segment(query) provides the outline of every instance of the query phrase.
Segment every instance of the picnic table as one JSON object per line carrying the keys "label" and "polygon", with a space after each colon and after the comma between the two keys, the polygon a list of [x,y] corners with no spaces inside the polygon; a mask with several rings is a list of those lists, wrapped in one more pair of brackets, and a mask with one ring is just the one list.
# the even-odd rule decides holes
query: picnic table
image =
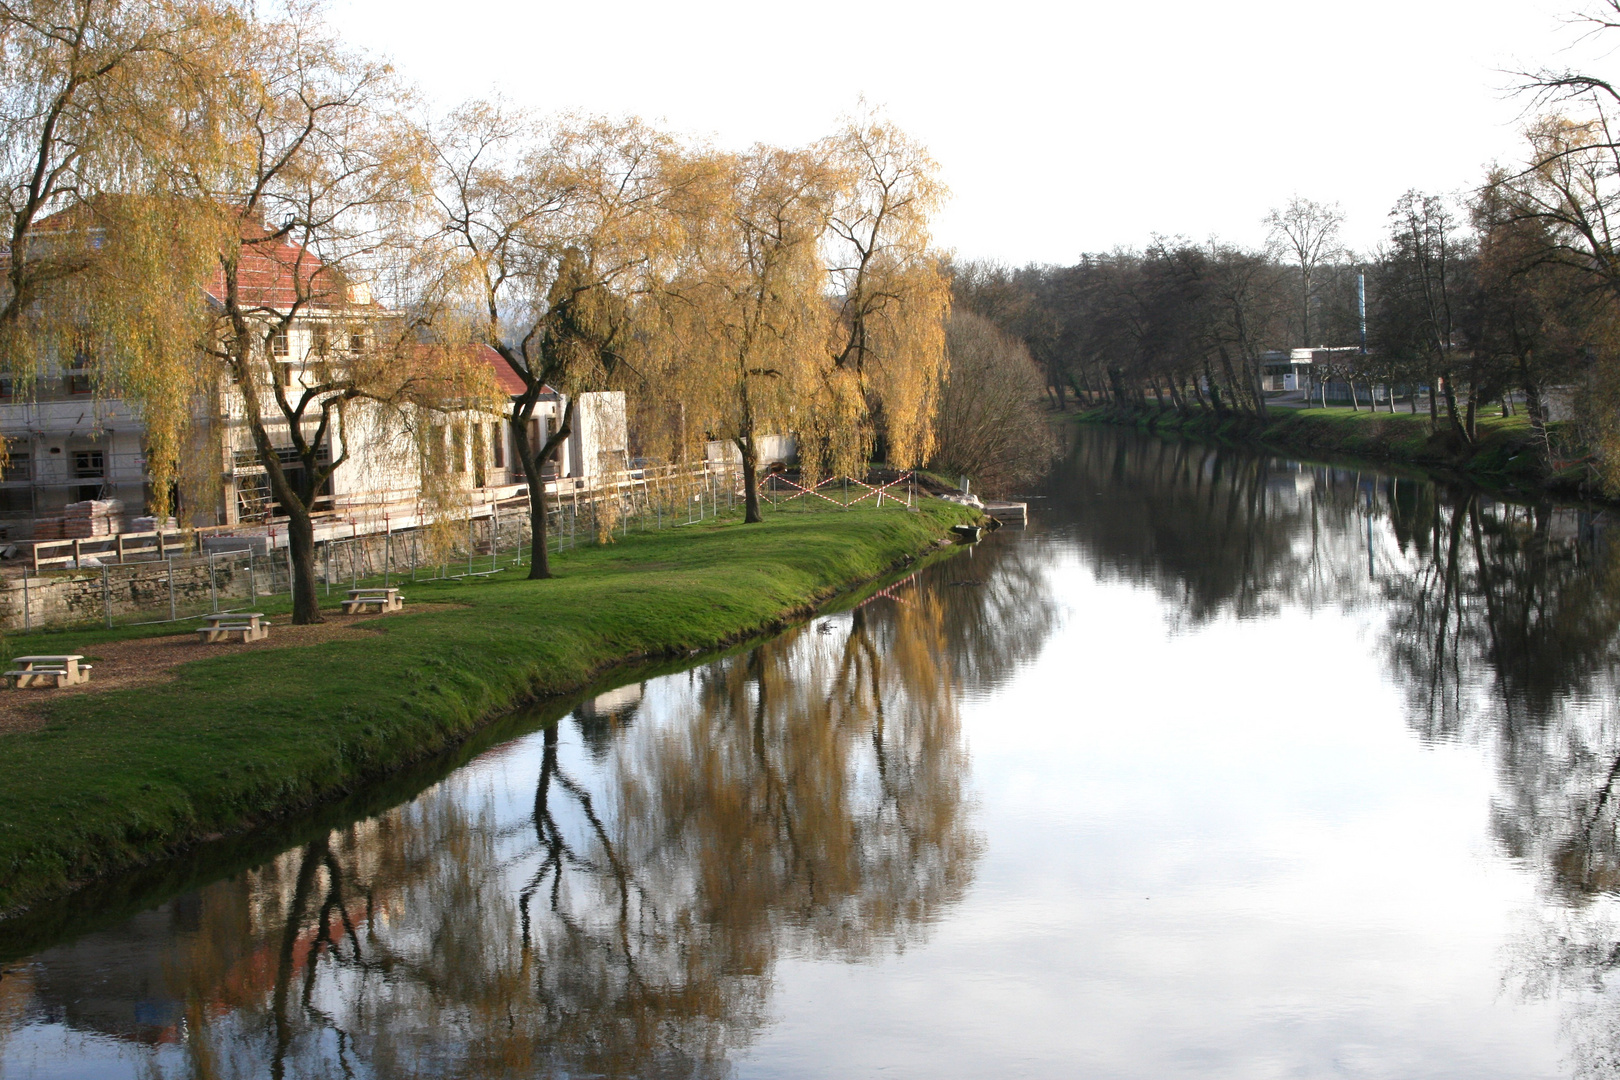
{"label": "picnic table", "polygon": [[84,658],[79,654],[62,654],[58,655],[34,655],[15,657],[13,663],[18,667],[5,673],[17,689],[33,686],[63,687],[88,682],[91,665],[78,663]]}
{"label": "picnic table", "polygon": [[403,599],[398,588],[358,588],[348,590],[348,597],[342,604],[343,614],[354,614],[374,608],[381,613],[402,610]]}
{"label": "picnic table", "polygon": [[204,617],[208,625],[195,631],[203,643],[231,642],[242,643],[260,640],[268,637],[270,625],[259,612],[242,613],[215,613]]}

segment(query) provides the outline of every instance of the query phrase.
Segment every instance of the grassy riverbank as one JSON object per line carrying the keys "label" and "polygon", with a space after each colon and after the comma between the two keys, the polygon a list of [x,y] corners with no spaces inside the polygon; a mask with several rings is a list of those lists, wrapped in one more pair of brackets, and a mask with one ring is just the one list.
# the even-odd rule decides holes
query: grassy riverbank
{"label": "grassy riverbank", "polygon": [[[232,650],[176,668],[172,679],[154,686],[64,696],[47,702],[42,727],[0,736],[0,912],[38,902],[86,880],[150,861],[200,839],[242,829],[346,792],[455,744],[493,717],[526,701],[579,688],[605,667],[636,658],[694,653],[771,628],[923,551],[968,512],[928,499],[917,514],[895,509],[770,514],[764,526],[743,526],[734,518],[625,538],[613,545],[570,550],[555,560],[556,581],[527,583],[518,569],[484,578],[412,585],[406,612],[363,622],[374,630],[312,645]],[[8,637],[9,654],[81,652],[94,662],[97,644],[131,637],[127,628]]]}
{"label": "grassy riverbank", "polygon": [[1391,413],[1343,408],[1296,410],[1273,409],[1267,421],[1246,417],[1219,418],[1211,414],[1197,413],[1184,417],[1174,410],[1151,407],[1134,409],[1094,408],[1077,414],[1082,422],[1124,424],[1149,430],[1257,444],[1299,455],[1331,455],[1459,472],[1485,484],[1544,490],[1564,495],[1579,495],[1587,473],[1578,464],[1557,472],[1547,468],[1527,417],[1480,416],[1475,445],[1466,447],[1450,430],[1432,432],[1428,414]]}

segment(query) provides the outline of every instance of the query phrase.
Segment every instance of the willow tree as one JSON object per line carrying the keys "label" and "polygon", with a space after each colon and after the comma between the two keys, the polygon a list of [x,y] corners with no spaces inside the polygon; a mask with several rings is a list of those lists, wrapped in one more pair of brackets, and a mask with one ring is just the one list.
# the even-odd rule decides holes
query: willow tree
{"label": "willow tree", "polygon": [[821,157],[839,171],[841,192],[831,213],[826,247],[835,315],[821,366],[821,392],[809,426],[807,463],[813,471],[860,472],[880,440],[889,465],[902,469],[919,465],[931,455],[941,376],[946,366],[944,324],[950,304],[950,282],[939,253],[932,248],[930,220],[947,193],[926,150],[888,121],[870,114],[856,117],[820,149]]}
{"label": "willow tree", "polygon": [[[572,432],[579,393],[607,389],[632,373],[647,345],[649,283],[675,245],[676,225],[668,203],[681,183],[681,156],[671,139],[638,120],[572,119],[546,125],[479,101],[453,113],[435,140],[435,197],[444,222],[438,239],[450,292],[461,295],[470,338],[494,349],[524,385],[507,412],[516,458],[524,474],[531,504],[531,579],[551,578],[547,545],[547,498],[543,470]],[[536,431],[534,413],[539,400],[552,392],[568,395],[557,429]]]}
{"label": "willow tree", "polygon": [[813,358],[826,339],[828,324],[821,248],[835,194],[834,176],[813,153],[760,146],[746,154],[717,159],[711,198],[691,201],[704,220],[687,231],[690,239],[682,270],[669,286],[667,309],[680,362],[674,374],[691,419],[705,431],[734,443],[741,457],[745,492],[745,522],[759,522],[758,473],[760,431],[789,430],[806,394],[814,392]]}
{"label": "willow tree", "polygon": [[[260,23],[240,59],[240,74],[226,103],[238,151],[226,159],[198,161],[191,178],[217,222],[216,264],[208,289],[211,317],[202,352],[215,362],[286,522],[293,567],[294,623],[319,622],[312,513],[328,483],[364,440],[369,451],[413,442],[407,432],[424,414],[459,409],[480,400],[478,372],[465,366],[466,350],[424,347],[421,329],[439,310],[408,294],[414,233],[426,193],[424,134],[406,120],[410,94],[387,66],[348,51],[310,14],[295,10],[285,21]],[[403,302],[390,309],[374,298],[387,291]]]}
{"label": "willow tree", "polygon": [[0,5],[0,194],[4,201],[4,269],[0,284],[0,363],[20,387],[28,387],[44,365],[86,368],[98,393],[117,393],[142,409],[156,513],[166,510],[196,368],[193,344],[200,307],[195,285],[212,248],[210,228],[176,164],[181,155],[214,159],[226,152],[228,137],[215,104],[234,76],[232,60],[249,24],[230,3],[219,0],[24,0]]}

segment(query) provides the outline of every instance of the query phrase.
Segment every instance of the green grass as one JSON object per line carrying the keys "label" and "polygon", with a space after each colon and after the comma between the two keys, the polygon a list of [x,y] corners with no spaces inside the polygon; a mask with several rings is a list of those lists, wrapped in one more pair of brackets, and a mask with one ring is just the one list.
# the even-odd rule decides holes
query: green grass
{"label": "green grass", "polygon": [[[40,730],[0,738],[0,911],[19,909],[97,877],[149,862],[205,837],[235,831],[348,792],[467,739],[482,723],[527,701],[576,689],[616,662],[705,651],[782,624],[840,590],[872,578],[917,553],[965,517],[961,508],[928,499],[915,514],[899,508],[770,513],[762,526],[742,526],[735,517],[623,538],[613,545],[573,548],[553,560],[554,580],[529,583],[518,569],[483,578],[407,585],[408,605],[455,605],[373,619],[377,634],[314,645],[231,653],[181,666],[172,682],[136,690],[67,696],[49,702],[48,721]],[[165,626],[51,632],[7,638],[13,653],[76,651],[93,657],[98,642],[175,631]]]}
{"label": "green grass", "polygon": [[1441,431],[1433,431],[1426,411],[1420,413],[1355,410],[1345,407],[1300,410],[1273,408],[1266,422],[1247,417],[1220,418],[1199,412],[1185,417],[1174,411],[1151,406],[1145,409],[1121,410],[1095,408],[1078,414],[1084,422],[1130,423],[1151,430],[1258,443],[1298,455],[1322,454],[1461,472],[1486,483],[1565,491],[1574,478],[1549,472],[1527,417],[1521,413],[1510,418],[1486,414],[1476,419],[1477,437],[1473,447],[1462,444],[1442,419]]}

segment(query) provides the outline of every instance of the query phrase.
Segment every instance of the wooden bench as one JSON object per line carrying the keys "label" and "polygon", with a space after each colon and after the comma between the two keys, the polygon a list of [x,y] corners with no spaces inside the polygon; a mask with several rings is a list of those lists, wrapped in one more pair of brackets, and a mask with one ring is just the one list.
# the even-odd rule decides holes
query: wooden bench
{"label": "wooden bench", "polygon": [[403,598],[397,588],[373,588],[369,589],[348,589],[348,597],[342,604],[343,614],[354,614],[374,609],[380,613],[402,610]]}
{"label": "wooden bench", "polygon": [[268,637],[270,626],[261,613],[222,613],[205,616],[208,625],[197,630],[197,634],[203,643],[217,643],[221,642],[244,643],[260,640]]}
{"label": "wooden bench", "polygon": [[19,667],[4,674],[13,681],[13,687],[17,689],[40,686],[51,687],[62,687],[88,682],[92,665],[78,663],[84,658],[80,655],[41,655],[16,657],[13,662]]}

